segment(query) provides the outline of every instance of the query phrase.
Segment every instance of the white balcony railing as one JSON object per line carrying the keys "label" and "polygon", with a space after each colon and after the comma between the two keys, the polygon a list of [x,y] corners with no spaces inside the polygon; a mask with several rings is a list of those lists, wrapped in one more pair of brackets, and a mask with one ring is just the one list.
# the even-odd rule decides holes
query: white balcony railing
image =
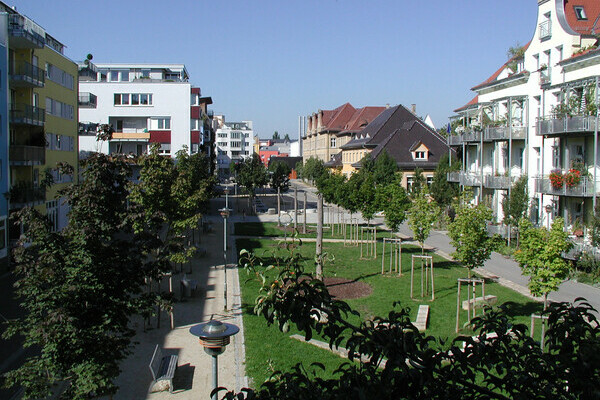
{"label": "white balcony railing", "polygon": [[539,24],[539,39],[542,40],[549,39],[551,36],[551,21],[549,20],[545,20]]}

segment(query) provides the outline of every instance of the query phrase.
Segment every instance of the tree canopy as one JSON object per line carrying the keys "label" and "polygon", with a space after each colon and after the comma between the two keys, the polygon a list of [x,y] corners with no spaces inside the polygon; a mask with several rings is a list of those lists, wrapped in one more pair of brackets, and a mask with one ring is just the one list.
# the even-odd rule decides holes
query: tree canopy
{"label": "tree canopy", "polygon": [[414,193],[412,203],[408,211],[409,225],[413,233],[414,239],[420,243],[422,251],[423,253],[424,242],[429,236],[434,224],[438,219],[440,215],[439,209],[436,203],[432,200],[428,194],[425,186],[419,189],[419,191]]}
{"label": "tree canopy", "polygon": [[291,173],[291,169],[285,162],[281,161],[275,161],[270,164],[268,169],[271,175],[270,181],[273,188],[277,190],[284,191],[289,188],[289,174]]}
{"label": "tree canopy", "polygon": [[251,198],[255,196],[257,189],[266,185],[269,180],[266,169],[258,154],[254,154],[250,157],[245,159],[238,164],[237,165],[237,182],[246,188],[249,193]]}
{"label": "tree canopy", "polygon": [[430,190],[432,196],[440,207],[447,207],[451,205],[452,201],[458,197],[459,193],[459,185],[448,181],[447,173],[460,170],[460,164],[457,159],[453,157],[450,165],[448,155],[444,154],[440,159],[433,176],[433,179]]}

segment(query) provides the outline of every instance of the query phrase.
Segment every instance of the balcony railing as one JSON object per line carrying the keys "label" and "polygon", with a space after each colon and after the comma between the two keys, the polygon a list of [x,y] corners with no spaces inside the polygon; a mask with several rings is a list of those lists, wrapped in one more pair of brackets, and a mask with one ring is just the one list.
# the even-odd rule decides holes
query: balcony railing
{"label": "balcony railing", "polygon": [[551,20],[547,20],[542,22],[539,24],[539,39],[541,40],[545,40],[550,38],[551,36]]}
{"label": "balcony railing", "polygon": [[573,117],[550,119],[539,120],[537,126],[537,135],[541,136],[548,135],[554,135],[574,133],[576,134],[581,133],[586,133],[594,132],[596,128],[596,116],[573,116]]}
{"label": "balcony railing", "polygon": [[459,171],[456,171],[452,172],[448,172],[447,175],[447,181],[456,183],[460,182],[460,173]]}
{"label": "balcony railing", "polygon": [[87,92],[80,92],[78,96],[78,103],[80,107],[85,108],[96,108],[97,106],[97,96],[91,93]]}
{"label": "balcony railing", "polygon": [[505,176],[493,176],[489,175],[485,176],[484,185],[486,188],[495,189],[508,189],[511,185],[511,181],[512,181],[511,177]]}
{"label": "balcony railing", "polygon": [[80,122],[79,121],[78,128],[79,135],[93,135],[95,136],[98,132],[98,128],[99,124],[98,123]]}
{"label": "balcony railing", "polygon": [[448,138],[448,145],[453,146],[460,145],[463,143],[462,139],[462,135],[449,135]]}
{"label": "balcony railing", "polygon": [[11,145],[9,152],[10,161],[11,165],[40,165],[45,164],[45,147],[31,146]]}
{"label": "balcony railing", "polygon": [[[586,177],[581,179],[578,184],[570,187],[564,182],[561,187],[553,187],[549,178],[543,177],[545,178],[536,178],[535,183],[537,192],[540,193],[552,195],[557,195],[579,197],[594,197],[594,183],[592,179]],[[600,181],[596,181],[596,194],[600,193]]]}
{"label": "balcony railing", "polygon": [[45,119],[45,110],[41,108],[32,106],[26,104],[18,103],[12,105],[10,112],[10,122],[16,124],[22,124],[39,126],[43,126]]}
{"label": "balcony railing", "polygon": [[43,48],[45,44],[45,30],[27,17],[19,14],[10,14],[8,17],[8,29],[10,37],[10,43],[12,47],[21,48]]}
{"label": "balcony railing", "polygon": [[474,142],[481,141],[481,137],[482,133],[481,131],[474,131],[470,132],[467,132],[462,134],[462,140],[465,142]]}
{"label": "balcony railing", "polygon": [[21,208],[30,205],[42,204],[45,200],[45,189],[38,187],[34,187],[30,184],[18,182],[10,188],[9,193],[10,209],[16,209]]}
{"label": "balcony railing", "polygon": [[512,138],[514,140],[523,140],[526,138],[527,128],[522,126],[513,126],[511,132],[507,126],[501,126],[497,127],[487,127],[485,131],[484,140],[508,140]]}
{"label": "balcony railing", "polygon": [[473,173],[461,171],[459,183],[464,186],[480,186],[481,184],[481,175]]}
{"label": "balcony railing", "polygon": [[10,69],[10,78],[13,86],[30,87],[43,87],[45,83],[45,71],[27,62],[23,61],[16,64],[15,67]]}

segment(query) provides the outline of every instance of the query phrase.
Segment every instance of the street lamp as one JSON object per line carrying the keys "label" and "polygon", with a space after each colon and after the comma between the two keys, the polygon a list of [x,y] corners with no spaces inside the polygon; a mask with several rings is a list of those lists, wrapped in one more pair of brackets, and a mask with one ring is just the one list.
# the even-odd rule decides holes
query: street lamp
{"label": "street lamp", "polygon": [[231,211],[228,207],[228,195],[229,189],[224,190],[226,197],[226,207],[219,210],[222,217],[223,217],[224,223],[223,249],[224,267],[224,310],[227,310],[227,219],[229,216]]}
{"label": "street lamp", "polygon": [[553,205],[549,204],[548,204],[545,206],[545,210],[547,214],[547,226],[548,232],[550,229],[550,214],[551,214],[553,210]]}
{"label": "street lamp", "polygon": [[[212,365],[213,369],[213,391],[218,387],[218,362],[217,357],[225,351],[225,347],[230,343],[230,337],[238,333],[239,331],[239,327],[233,324],[225,323],[212,319],[208,322],[199,324],[190,328],[189,332],[193,335],[199,337],[199,343],[203,346],[206,353],[213,357]],[[217,400],[217,394],[215,390],[211,398],[213,400]]]}
{"label": "street lamp", "polygon": [[281,215],[280,220],[281,223],[284,227],[284,241],[287,242],[287,229],[293,220],[289,213],[285,212]]}

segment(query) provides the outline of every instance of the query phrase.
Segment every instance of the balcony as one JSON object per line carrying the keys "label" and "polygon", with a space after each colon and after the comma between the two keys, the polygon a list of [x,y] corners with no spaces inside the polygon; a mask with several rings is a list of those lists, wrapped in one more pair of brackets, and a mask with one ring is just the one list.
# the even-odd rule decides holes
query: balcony
{"label": "balcony", "polygon": [[10,116],[10,122],[14,124],[29,125],[39,126],[43,126],[45,121],[45,110],[41,108],[32,106],[26,104],[19,103],[11,105]]}
{"label": "balcony", "polygon": [[448,182],[459,183],[460,181],[460,172],[458,171],[454,171],[456,172],[448,172],[447,175],[447,180]]}
{"label": "balcony", "polygon": [[17,63],[15,67],[10,69],[10,76],[11,86],[16,87],[26,87],[31,88],[38,87],[44,87],[45,81],[45,71],[27,62],[24,61]]}
{"label": "balcony", "polygon": [[511,140],[525,140],[527,133],[527,128],[522,126],[513,126],[511,130],[506,126],[497,126],[495,127],[486,127],[485,132],[484,139],[488,141]]}
{"label": "balcony", "polygon": [[484,185],[486,188],[495,189],[509,189],[511,185],[511,181],[512,181],[511,177],[505,176],[493,176],[489,175],[485,176]]}
{"label": "balcony", "polygon": [[45,44],[45,40],[46,34],[44,29],[28,18],[22,15],[16,14],[10,14],[8,17],[8,27],[10,47],[22,49],[25,48],[31,49],[32,48],[43,48]]}
{"label": "balcony", "polygon": [[97,135],[98,131],[99,124],[98,123],[94,123],[86,122],[88,123],[80,122],[78,124],[78,131],[79,135],[84,135],[88,136],[93,135],[93,136]]}
{"label": "balcony", "polygon": [[32,146],[12,145],[11,144],[9,152],[9,159],[11,165],[41,165],[45,164],[45,147]]}
{"label": "balcony", "polygon": [[145,129],[124,129],[123,132],[113,132],[111,140],[114,141],[148,141],[150,138],[150,133]]}
{"label": "balcony", "polygon": [[97,96],[91,93],[87,92],[80,92],[78,96],[78,104],[80,108],[96,108],[97,106]]}
{"label": "balcony", "polygon": [[482,133],[481,131],[473,131],[469,132],[466,132],[462,134],[462,140],[465,142],[477,142],[481,141],[482,135],[481,137]]}
{"label": "balcony", "polygon": [[466,172],[462,171],[460,173],[459,183],[464,186],[480,186],[481,184],[481,175],[470,172]]}
{"label": "balcony", "polygon": [[545,136],[569,134],[574,134],[579,135],[585,133],[593,133],[596,128],[596,117],[592,116],[573,116],[573,117],[539,120],[537,126],[537,136]]}
{"label": "balcony", "polygon": [[11,187],[9,193],[10,209],[15,209],[42,204],[45,200],[45,188],[35,187],[30,183],[18,182]]}
{"label": "balcony", "polygon": [[551,28],[551,21],[549,20],[545,20],[539,24],[539,39],[543,41],[551,38],[551,33],[552,35]]}
{"label": "balcony", "polygon": [[[581,179],[581,181],[577,185],[570,187],[563,183],[562,187],[559,188],[553,187],[549,178],[536,178],[535,183],[536,191],[543,194],[554,195],[578,197],[594,197],[594,183],[592,179],[586,177]],[[600,193],[600,181],[596,181],[596,193]]]}
{"label": "balcony", "polygon": [[449,135],[448,138],[448,145],[451,146],[455,146],[462,145],[463,141],[462,140],[462,136],[460,135]]}

